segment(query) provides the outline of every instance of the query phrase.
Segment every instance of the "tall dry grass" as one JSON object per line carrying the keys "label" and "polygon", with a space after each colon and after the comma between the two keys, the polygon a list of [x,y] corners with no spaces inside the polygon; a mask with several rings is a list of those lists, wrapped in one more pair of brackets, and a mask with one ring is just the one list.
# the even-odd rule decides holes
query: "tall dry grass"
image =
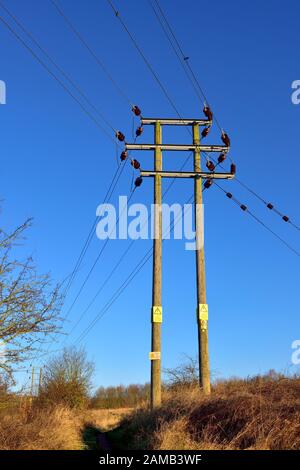
{"label": "tall dry grass", "polygon": [[119,430],[110,436],[116,440],[116,445],[121,444],[122,448],[167,450],[230,449],[300,449],[300,379],[273,375],[262,377],[257,377],[247,380],[230,380],[218,383],[213,388],[212,395],[208,397],[203,396],[196,385],[174,387],[164,392],[163,403],[160,408],[152,412],[146,409],[141,409],[124,419]]}
{"label": "tall dry grass", "polygon": [[50,409],[43,409],[33,408],[29,410],[20,410],[14,413],[7,413],[2,415],[0,419],[0,450],[52,450],[81,449],[82,445],[80,433],[81,423],[75,413],[62,406],[57,406]]}
{"label": "tall dry grass", "polygon": [[[53,406],[49,408],[37,406],[33,403],[33,407],[29,407],[28,399],[22,404],[25,406],[20,406],[20,402],[15,408],[9,407],[4,410],[0,414],[0,450],[81,450],[90,448],[90,439],[95,440],[91,445],[96,446],[96,431],[105,432],[119,425],[122,418],[131,411],[131,409],[81,410],[76,410],[67,408],[61,405]],[[93,430],[91,438],[86,434],[87,429]]]}
{"label": "tall dry grass", "polygon": [[[51,408],[25,407],[0,413],[0,449],[25,450],[34,449],[52,450],[77,449],[90,448],[87,440],[94,440],[93,429],[107,432],[113,448],[124,449],[162,450],[235,449],[263,449],[267,450],[286,449],[300,449],[300,377],[288,378],[281,376],[268,375],[245,380],[234,379],[215,384],[210,397],[205,397],[194,384],[180,384],[164,389],[162,406],[152,412],[146,406],[134,411],[128,409],[114,410],[91,410],[77,411],[58,406]],[[85,430],[92,431],[84,441]]]}

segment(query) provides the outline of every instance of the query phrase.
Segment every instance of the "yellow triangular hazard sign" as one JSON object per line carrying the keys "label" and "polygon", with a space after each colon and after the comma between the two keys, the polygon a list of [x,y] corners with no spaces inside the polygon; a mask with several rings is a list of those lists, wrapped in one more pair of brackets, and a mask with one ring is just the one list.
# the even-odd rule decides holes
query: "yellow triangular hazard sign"
{"label": "yellow triangular hazard sign", "polygon": [[208,305],[206,304],[199,304],[199,319],[202,321],[207,321],[208,319]]}
{"label": "yellow triangular hazard sign", "polygon": [[162,307],[160,306],[153,306],[152,311],[152,321],[155,323],[162,323]]}

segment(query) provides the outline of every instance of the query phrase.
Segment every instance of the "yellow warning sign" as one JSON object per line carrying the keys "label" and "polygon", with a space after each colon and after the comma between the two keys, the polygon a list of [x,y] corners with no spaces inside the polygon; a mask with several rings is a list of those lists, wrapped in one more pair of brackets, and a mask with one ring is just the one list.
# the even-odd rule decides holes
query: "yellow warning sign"
{"label": "yellow warning sign", "polygon": [[162,323],[162,306],[153,306],[152,311],[152,319],[153,323]]}
{"label": "yellow warning sign", "polygon": [[199,311],[198,309],[199,315],[199,319],[202,321],[208,321],[208,305],[206,304],[199,304]]}
{"label": "yellow warning sign", "polygon": [[150,352],[149,355],[149,359],[152,360],[160,360],[161,358],[161,354],[158,350],[157,352]]}

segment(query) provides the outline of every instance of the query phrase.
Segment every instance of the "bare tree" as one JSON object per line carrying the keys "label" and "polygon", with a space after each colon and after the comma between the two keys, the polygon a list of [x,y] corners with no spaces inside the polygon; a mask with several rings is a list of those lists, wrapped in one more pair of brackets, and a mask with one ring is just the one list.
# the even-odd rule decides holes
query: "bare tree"
{"label": "bare tree", "polygon": [[21,261],[17,260],[14,256],[17,246],[24,237],[24,233],[31,224],[30,219],[10,234],[0,231],[0,356],[0,372],[11,376],[14,368],[23,361],[30,359],[41,350],[42,344],[48,341],[49,335],[59,331],[60,319],[59,315],[61,304],[60,300],[59,286],[52,287],[50,275],[39,275],[31,257]]}
{"label": "bare tree", "polygon": [[88,360],[84,350],[73,347],[65,348],[62,353],[51,359],[45,367],[39,397],[40,404],[54,404],[61,403],[72,408],[82,408],[88,405],[89,398],[89,394],[92,386],[91,381],[94,370],[94,364]]}
{"label": "bare tree", "polygon": [[179,387],[186,386],[188,387],[194,385],[198,382],[199,369],[197,359],[192,358],[186,355],[186,362],[172,369],[165,369],[164,372],[167,378],[166,385],[173,388]]}

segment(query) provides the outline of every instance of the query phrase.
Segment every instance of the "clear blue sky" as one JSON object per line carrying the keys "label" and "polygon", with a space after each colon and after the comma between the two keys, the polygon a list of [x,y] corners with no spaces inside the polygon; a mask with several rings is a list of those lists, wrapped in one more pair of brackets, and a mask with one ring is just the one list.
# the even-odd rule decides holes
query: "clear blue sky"
{"label": "clear blue sky", "polygon": [[[240,2],[236,0],[205,2],[160,0],[181,42],[218,118],[232,139],[232,156],[237,164],[239,177],[299,224],[299,141],[300,107],[291,103],[291,83],[299,78],[299,1],[290,0],[283,5],[279,0]],[[1,131],[1,227],[13,227],[34,216],[34,226],[30,231],[24,252],[33,253],[41,272],[50,271],[54,279],[60,281],[71,271],[116,167],[114,145],[82,112],[72,100],[23,47],[0,23],[1,64],[0,77],[7,85],[7,104],[0,107]],[[291,252],[231,202],[215,187],[205,193],[205,235],[211,367],[214,377],[255,374],[271,369],[297,371],[290,363],[292,341],[300,337],[299,308],[299,258]],[[130,286],[84,341],[90,358],[96,361],[96,385],[141,382],[149,380],[150,320],[152,274],[149,262]],[[60,5],[94,49],[132,100],[141,107],[144,116],[176,116],[105,0],[72,1],[62,0]],[[132,114],[128,106],[65,24],[49,0],[5,0],[5,4],[81,87],[114,125],[131,136]],[[184,359],[184,354],[195,356],[197,349],[195,313],[196,306],[194,253],[185,251],[182,241],[166,241],[163,248],[163,367],[173,367]],[[115,1],[117,6],[184,117],[202,117],[202,108],[159,26],[146,0]],[[70,329],[130,241],[111,241],[74,309],[66,328]],[[72,344],[151,245],[150,241],[138,241],[88,314],[66,343]],[[300,234],[267,209],[235,182],[223,184],[288,242],[300,250]],[[76,282],[72,286],[66,307],[71,303],[85,275],[103,243],[95,238]],[[185,202],[192,191],[192,182],[178,181],[167,196],[166,202]],[[145,181],[134,197],[135,202],[152,202],[152,181]],[[132,174],[128,165],[113,197],[129,193]],[[187,142],[189,134],[174,129],[166,132],[165,141]],[[178,169],[184,156],[172,154],[165,159],[166,167]],[[220,143],[219,132],[216,126],[206,142]],[[150,164],[150,153],[138,156],[144,167]],[[145,129],[144,141],[153,139],[149,129]]]}

